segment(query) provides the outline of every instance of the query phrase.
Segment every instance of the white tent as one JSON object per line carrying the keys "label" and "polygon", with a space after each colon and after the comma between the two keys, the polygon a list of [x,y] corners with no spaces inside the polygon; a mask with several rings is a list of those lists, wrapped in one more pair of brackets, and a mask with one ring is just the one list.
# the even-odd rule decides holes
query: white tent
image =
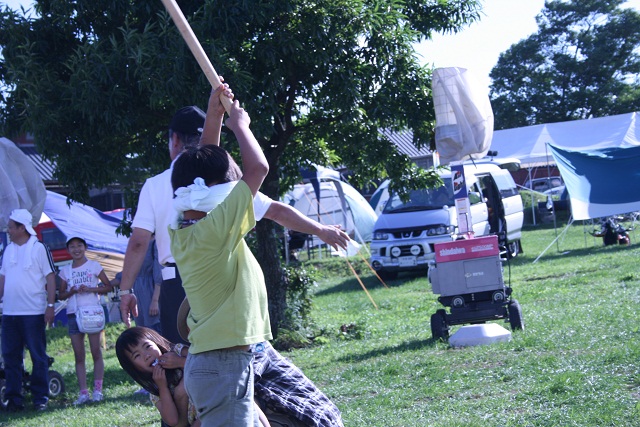
{"label": "white tent", "polygon": [[[312,183],[296,185],[284,198],[285,203],[288,203],[308,217],[326,225],[339,225],[355,240],[360,243],[366,242],[371,240],[374,224],[377,218],[372,208],[360,193],[347,183],[337,180],[331,179],[319,182],[318,193]],[[319,240],[313,242],[318,245]]]}
{"label": "white tent", "polygon": [[369,202],[377,216],[378,214],[379,216],[389,198],[389,194],[388,187],[390,183],[390,179],[386,179],[386,180],[382,182],[372,195]]}
{"label": "white tent", "polygon": [[613,147],[619,147],[623,148],[640,145],[640,117],[637,112],[598,118],[545,124],[495,131],[493,137],[490,150],[498,152],[499,157],[514,157],[520,159],[523,167],[532,167],[555,162],[547,145],[552,144],[557,147],[573,150],[592,150]]}

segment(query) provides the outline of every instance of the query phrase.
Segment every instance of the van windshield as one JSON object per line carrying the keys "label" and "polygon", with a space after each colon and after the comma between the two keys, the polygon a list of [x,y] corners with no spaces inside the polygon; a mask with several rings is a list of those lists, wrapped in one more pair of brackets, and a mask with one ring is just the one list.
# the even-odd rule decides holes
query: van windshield
{"label": "van windshield", "polygon": [[397,194],[392,193],[383,210],[383,213],[393,213],[414,211],[433,210],[440,209],[446,206],[454,206],[454,201],[450,178],[443,178],[445,185],[441,187],[433,189],[414,190],[410,192],[410,200],[404,204]]}

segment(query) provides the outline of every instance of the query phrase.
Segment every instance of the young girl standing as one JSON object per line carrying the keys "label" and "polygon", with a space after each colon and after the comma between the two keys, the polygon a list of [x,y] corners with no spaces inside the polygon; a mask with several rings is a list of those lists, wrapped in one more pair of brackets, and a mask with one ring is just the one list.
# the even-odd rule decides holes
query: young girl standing
{"label": "young girl standing", "polygon": [[94,384],[93,395],[90,397],[87,385],[87,380],[85,360],[85,334],[79,331],[75,313],[78,307],[100,304],[100,294],[105,294],[112,290],[112,286],[99,262],[86,259],[85,253],[87,248],[85,239],[78,237],[72,237],[66,242],[67,249],[72,258],[72,263],[62,267],[59,275],[61,279],[59,294],[59,299],[68,299],[67,307],[68,329],[75,357],[75,364],[80,392],[78,399],[73,403],[77,406],[93,400],[95,402],[102,400],[103,396],[102,390],[104,371],[104,364],[100,340],[101,332],[87,334],[94,365]]}

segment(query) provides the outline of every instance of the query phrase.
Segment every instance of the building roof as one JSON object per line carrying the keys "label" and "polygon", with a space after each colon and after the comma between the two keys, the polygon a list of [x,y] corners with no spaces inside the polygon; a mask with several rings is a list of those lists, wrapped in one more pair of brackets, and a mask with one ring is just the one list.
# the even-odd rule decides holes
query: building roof
{"label": "building roof", "polygon": [[55,168],[54,163],[43,158],[43,157],[37,150],[35,146],[30,144],[28,145],[17,144],[17,147],[31,160],[35,167],[45,184],[50,183],[57,182],[54,176]]}
{"label": "building roof", "polygon": [[412,159],[422,158],[427,156],[431,156],[432,152],[426,146],[419,149],[413,144],[413,132],[410,130],[399,132],[395,132],[388,129],[384,129],[379,132],[388,138],[388,139],[398,147],[399,152],[408,156]]}

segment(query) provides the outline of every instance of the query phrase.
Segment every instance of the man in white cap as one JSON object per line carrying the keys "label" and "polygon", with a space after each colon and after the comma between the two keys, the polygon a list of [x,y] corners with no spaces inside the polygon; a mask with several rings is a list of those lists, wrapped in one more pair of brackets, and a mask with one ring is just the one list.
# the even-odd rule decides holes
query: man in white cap
{"label": "man in white cap", "polygon": [[[132,290],[133,284],[139,272],[153,233],[155,234],[159,262],[163,265],[163,280],[160,293],[160,314],[162,335],[171,342],[187,344],[178,333],[176,321],[179,307],[185,296],[181,279],[171,252],[168,226],[175,215],[172,203],[173,193],[170,180],[173,164],[177,158],[186,148],[209,144],[219,145],[219,139],[211,141],[200,140],[205,124],[205,113],[197,106],[188,106],[177,111],[173,117],[169,126],[169,149],[172,166],[162,173],[148,179],[142,188],[136,213],[132,224],[133,230],[126,250],[120,286],[120,304],[121,316],[126,326],[130,325],[129,315],[138,316],[137,302]],[[338,228],[331,225],[324,225],[310,219],[286,204],[274,201],[258,192],[254,200],[254,207],[256,222],[264,217],[275,221],[286,228],[308,234],[316,235],[328,245],[345,249],[349,240],[348,235]],[[210,122],[206,126],[212,126],[206,134],[219,136],[225,111],[217,96],[212,96],[212,100],[218,104],[207,107],[216,111],[217,119]],[[221,85],[216,90],[220,96],[234,97],[227,85]]]}
{"label": "man in white cap", "polygon": [[49,391],[48,366],[48,357],[46,353],[46,324],[53,324],[56,286],[55,281],[55,268],[53,259],[47,247],[37,239],[36,234],[32,226],[32,216],[27,209],[16,209],[11,212],[7,230],[11,241],[4,252],[0,272],[0,297],[3,301],[2,314],[2,334],[1,341],[6,383],[4,398],[8,401],[7,410],[11,412],[17,412],[24,409],[22,389],[22,382],[24,370],[23,354],[25,345],[29,351],[33,366],[30,381],[30,386],[35,409],[42,411],[47,408]]}

